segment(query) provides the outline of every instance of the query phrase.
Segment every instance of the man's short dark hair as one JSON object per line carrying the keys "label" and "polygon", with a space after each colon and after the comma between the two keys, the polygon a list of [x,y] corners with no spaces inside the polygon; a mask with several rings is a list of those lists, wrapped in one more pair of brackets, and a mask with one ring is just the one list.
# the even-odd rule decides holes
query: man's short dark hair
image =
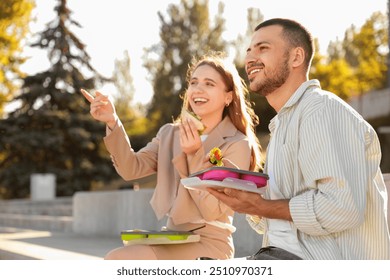
{"label": "man's short dark hair", "polygon": [[293,20],[281,18],[274,18],[263,22],[258,25],[255,29],[256,31],[264,27],[275,25],[280,25],[283,29],[283,35],[289,45],[294,48],[297,47],[302,47],[305,52],[305,61],[308,69],[314,54],[314,42],[312,36],[308,30],[304,26],[297,22]]}

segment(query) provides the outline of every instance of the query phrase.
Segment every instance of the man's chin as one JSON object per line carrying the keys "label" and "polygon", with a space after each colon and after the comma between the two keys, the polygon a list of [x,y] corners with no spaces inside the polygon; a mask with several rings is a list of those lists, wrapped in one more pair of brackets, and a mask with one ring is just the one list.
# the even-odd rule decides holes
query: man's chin
{"label": "man's chin", "polygon": [[250,92],[264,96],[267,96],[263,94],[265,92],[257,86],[255,85],[257,84],[250,84],[249,87]]}
{"label": "man's chin", "polygon": [[270,93],[261,89],[256,88],[252,89],[250,87],[250,91],[255,94],[257,94],[264,97],[268,96]]}

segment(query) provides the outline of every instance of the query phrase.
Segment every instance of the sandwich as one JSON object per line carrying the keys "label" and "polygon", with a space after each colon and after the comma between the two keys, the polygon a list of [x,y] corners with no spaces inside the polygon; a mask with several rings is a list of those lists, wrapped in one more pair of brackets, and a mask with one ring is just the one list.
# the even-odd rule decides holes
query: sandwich
{"label": "sandwich", "polygon": [[197,129],[200,135],[202,134],[206,127],[204,125],[201,121],[201,118],[194,113],[187,110],[188,109],[183,108],[181,112],[181,121],[190,120],[193,122]]}

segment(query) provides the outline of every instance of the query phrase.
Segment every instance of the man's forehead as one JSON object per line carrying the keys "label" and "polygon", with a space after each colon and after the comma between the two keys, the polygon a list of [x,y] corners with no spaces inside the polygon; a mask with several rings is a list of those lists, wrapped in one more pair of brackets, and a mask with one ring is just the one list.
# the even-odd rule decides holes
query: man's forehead
{"label": "man's forehead", "polygon": [[269,26],[263,27],[253,33],[251,41],[251,46],[255,45],[261,42],[266,42],[270,43],[276,41],[281,38],[280,35],[282,31],[282,27],[278,25],[271,25],[273,26]]}

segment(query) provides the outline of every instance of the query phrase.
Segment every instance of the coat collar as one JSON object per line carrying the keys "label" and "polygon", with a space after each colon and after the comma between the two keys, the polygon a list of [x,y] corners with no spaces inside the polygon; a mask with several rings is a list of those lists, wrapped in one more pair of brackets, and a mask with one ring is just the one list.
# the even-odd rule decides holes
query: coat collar
{"label": "coat collar", "polygon": [[209,134],[204,143],[204,147],[205,151],[206,152],[210,151],[212,148],[221,146],[225,141],[224,138],[233,136],[237,133],[237,129],[232,122],[229,116],[226,116]]}

